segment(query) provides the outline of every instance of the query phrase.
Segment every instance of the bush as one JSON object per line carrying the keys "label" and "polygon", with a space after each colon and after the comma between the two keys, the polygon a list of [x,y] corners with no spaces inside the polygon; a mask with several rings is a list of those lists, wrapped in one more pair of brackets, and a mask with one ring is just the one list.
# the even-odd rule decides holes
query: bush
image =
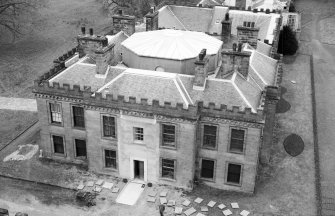
{"label": "bush", "polygon": [[149,186],[147,187],[152,187],[152,183],[149,182],[147,185]]}
{"label": "bush", "polygon": [[299,47],[298,42],[296,38],[294,33],[290,27],[286,25],[287,26],[283,26],[283,28],[280,33],[278,47],[278,53],[285,55],[294,55]]}
{"label": "bush", "polygon": [[128,181],[125,177],[123,180],[124,183],[127,183]]}

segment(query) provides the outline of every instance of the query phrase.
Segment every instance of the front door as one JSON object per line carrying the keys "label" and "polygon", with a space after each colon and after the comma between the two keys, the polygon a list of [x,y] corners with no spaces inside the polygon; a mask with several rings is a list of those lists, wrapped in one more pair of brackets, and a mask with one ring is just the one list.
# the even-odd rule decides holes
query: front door
{"label": "front door", "polygon": [[144,162],[142,161],[134,160],[134,177],[142,180],[144,179]]}

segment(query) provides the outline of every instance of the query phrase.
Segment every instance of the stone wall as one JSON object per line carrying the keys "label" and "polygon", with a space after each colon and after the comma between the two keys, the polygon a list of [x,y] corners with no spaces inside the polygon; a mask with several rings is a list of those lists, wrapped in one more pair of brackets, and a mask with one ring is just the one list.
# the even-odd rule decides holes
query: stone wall
{"label": "stone wall", "polygon": [[122,15],[115,15],[112,17],[113,21],[113,34],[117,34],[118,32],[123,31],[129,36],[135,33],[135,18],[134,16]]}

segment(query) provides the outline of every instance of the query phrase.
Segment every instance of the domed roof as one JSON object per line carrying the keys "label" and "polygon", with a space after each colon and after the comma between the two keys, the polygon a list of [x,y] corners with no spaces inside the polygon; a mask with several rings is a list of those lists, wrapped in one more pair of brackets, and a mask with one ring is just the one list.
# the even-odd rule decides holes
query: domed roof
{"label": "domed roof", "polygon": [[195,58],[199,54],[202,49],[207,49],[207,54],[210,55],[217,54],[217,53],[222,45],[222,41],[201,32],[186,31],[167,29],[162,30],[143,32],[136,33],[131,36],[122,43],[122,45],[138,55],[156,58],[161,58],[179,60]]}

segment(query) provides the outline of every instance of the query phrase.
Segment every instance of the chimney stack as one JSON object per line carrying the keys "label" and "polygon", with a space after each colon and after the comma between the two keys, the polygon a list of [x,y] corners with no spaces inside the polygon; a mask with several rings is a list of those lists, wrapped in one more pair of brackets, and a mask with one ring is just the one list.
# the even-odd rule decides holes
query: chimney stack
{"label": "chimney stack", "polygon": [[155,7],[151,7],[151,9],[149,13],[145,15],[146,21],[146,31],[149,31],[158,30],[158,12]]}
{"label": "chimney stack", "polygon": [[228,11],[225,15],[225,19],[221,22],[222,26],[222,33],[221,31],[222,40],[224,43],[228,43],[229,39],[230,39],[231,33],[232,22],[230,18],[229,19],[229,14]]}
{"label": "chimney stack", "polygon": [[113,42],[112,44],[102,47],[96,50],[95,51],[96,69],[96,74],[99,75],[105,75],[107,71],[109,65],[113,59],[114,57],[114,52],[113,50],[115,45]]}
{"label": "chimney stack", "polygon": [[253,27],[238,26],[237,29],[237,35],[238,43],[247,43],[252,46],[252,47],[257,48],[257,44],[258,38],[259,28]]}
{"label": "chimney stack", "polygon": [[193,89],[196,90],[204,91],[206,84],[207,77],[208,71],[208,65],[209,59],[206,55],[206,49],[202,49],[197,58],[195,64],[195,76],[193,84]]}
{"label": "chimney stack", "polygon": [[81,29],[82,35],[85,35],[86,34],[86,30],[85,26],[82,26]]}
{"label": "chimney stack", "polygon": [[112,24],[113,22],[113,34],[117,34],[118,32],[123,31],[129,36],[135,33],[135,16],[124,15],[122,11],[123,10],[119,10],[117,15],[113,15],[112,20],[113,18]]}
{"label": "chimney stack", "polygon": [[237,47],[236,43],[233,44],[233,49],[231,50],[223,50],[222,53],[222,66],[220,70],[220,76],[217,78],[223,77],[227,74],[231,73],[232,72],[238,72],[246,78],[248,77],[249,63],[251,54],[250,52],[242,51],[242,46],[241,42]]}

